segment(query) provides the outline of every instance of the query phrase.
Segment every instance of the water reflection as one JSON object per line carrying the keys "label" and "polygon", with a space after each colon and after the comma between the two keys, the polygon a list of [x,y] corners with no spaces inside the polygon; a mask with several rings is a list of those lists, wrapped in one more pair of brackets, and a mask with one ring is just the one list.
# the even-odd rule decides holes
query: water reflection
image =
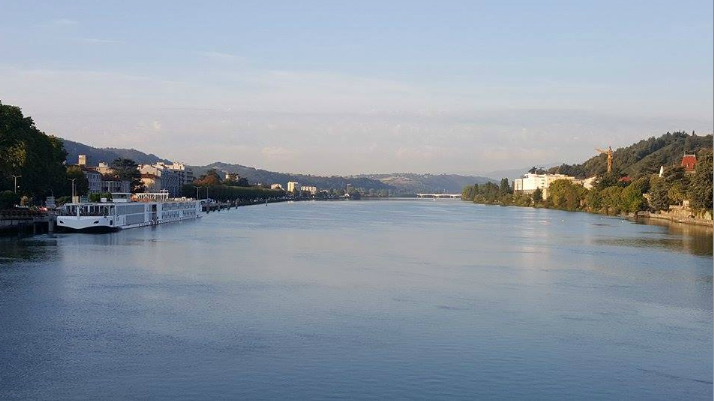
{"label": "water reflection", "polygon": [[49,259],[54,258],[56,250],[57,243],[56,239],[43,235],[42,236],[25,238],[11,237],[0,238],[0,266],[5,265],[11,265],[18,262],[37,262]]}
{"label": "water reflection", "polygon": [[695,255],[704,256],[712,256],[714,245],[713,227],[679,223],[656,219],[640,219],[635,223],[663,227],[667,228],[667,237],[661,238],[641,238],[630,241],[626,241],[621,245],[630,246],[659,247],[665,248],[669,250],[687,252]]}
{"label": "water reflection", "polygon": [[127,398],[290,399],[445,399],[583,399],[712,399],[712,259],[703,242],[711,241],[711,233],[676,227],[638,224],[603,216],[547,210],[482,206],[462,202],[402,201],[398,202],[307,202],[242,208],[206,216],[201,221],[97,235],[62,235],[0,242],[0,367],[0,399],[123,399]]}

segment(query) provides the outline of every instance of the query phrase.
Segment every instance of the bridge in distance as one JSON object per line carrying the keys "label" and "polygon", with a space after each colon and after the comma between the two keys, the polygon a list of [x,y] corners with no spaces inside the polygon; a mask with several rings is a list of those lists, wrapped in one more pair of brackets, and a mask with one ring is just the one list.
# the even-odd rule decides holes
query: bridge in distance
{"label": "bridge in distance", "polygon": [[437,193],[418,193],[417,196],[419,198],[440,198],[457,199],[461,198],[461,194],[457,194]]}

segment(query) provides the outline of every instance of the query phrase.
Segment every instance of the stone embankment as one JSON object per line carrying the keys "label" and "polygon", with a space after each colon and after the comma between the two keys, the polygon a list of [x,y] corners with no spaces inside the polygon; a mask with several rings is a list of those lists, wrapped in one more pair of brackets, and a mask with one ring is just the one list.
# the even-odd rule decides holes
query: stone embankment
{"label": "stone embankment", "polygon": [[42,232],[53,232],[55,224],[55,216],[47,213],[28,210],[16,209],[0,211],[0,234],[30,233],[35,234]]}
{"label": "stone embankment", "polygon": [[648,212],[641,212],[637,213],[637,217],[649,218],[652,219],[663,220],[680,223],[712,227],[713,223],[711,212],[708,211],[704,212],[696,212],[687,207],[679,206],[670,206],[668,211]]}

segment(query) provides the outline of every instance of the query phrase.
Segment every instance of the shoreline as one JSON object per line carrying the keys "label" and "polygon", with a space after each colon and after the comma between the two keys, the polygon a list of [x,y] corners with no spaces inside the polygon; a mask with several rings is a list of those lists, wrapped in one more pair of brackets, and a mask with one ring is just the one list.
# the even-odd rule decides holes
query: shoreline
{"label": "shoreline", "polygon": [[582,210],[569,210],[549,208],[548,207],[530,206],[508,205],[498,204],[478,203],[471,201],[465,201],[472,203],[482,205],[525,208],[555,210],[576,213],[585,213],[629,220],[646,220],[650,219],[656,221],[663,222],[676,223],[686,225],[702,227],[709,227],[714,229],[714,221],[710,220],[695,218],[678,218],[674,216],[667,215],[648,212],[646,211],[626,214],[624,213],[613,215]]}

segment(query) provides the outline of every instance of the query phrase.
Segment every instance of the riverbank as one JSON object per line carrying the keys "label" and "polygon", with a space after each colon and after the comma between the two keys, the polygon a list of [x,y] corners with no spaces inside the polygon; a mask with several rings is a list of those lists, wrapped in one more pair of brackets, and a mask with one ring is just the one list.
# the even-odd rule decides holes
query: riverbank
{"label": "riverbank", "polygon": [[695,215],[691,210],[678,206],[672,206],[669,211],[651,212],[643,211],[635,213],[630,213],[612,214],[596,212],[585,210],[572,210],[552,208],[542,205],[529,206],[512,204],[505,205],[498,203],[481,203],[465,200],[473,203],[508,207],[535,208],[566,211],[573,212],[582,212],[586,213],[631,219],[650,219],[692,225],[707,227],[712,227],[714,223],[711,218],[711,213],[706,212]]}
{"label": "riverbank", "polygon": [[713,227],[714,223],[711,219],[700,218],[687,216],[683,217],[670,213],[660,213],[644,212],[640,212],[635,216],[639,218],[657,220],[662,221],[707,227]]}

